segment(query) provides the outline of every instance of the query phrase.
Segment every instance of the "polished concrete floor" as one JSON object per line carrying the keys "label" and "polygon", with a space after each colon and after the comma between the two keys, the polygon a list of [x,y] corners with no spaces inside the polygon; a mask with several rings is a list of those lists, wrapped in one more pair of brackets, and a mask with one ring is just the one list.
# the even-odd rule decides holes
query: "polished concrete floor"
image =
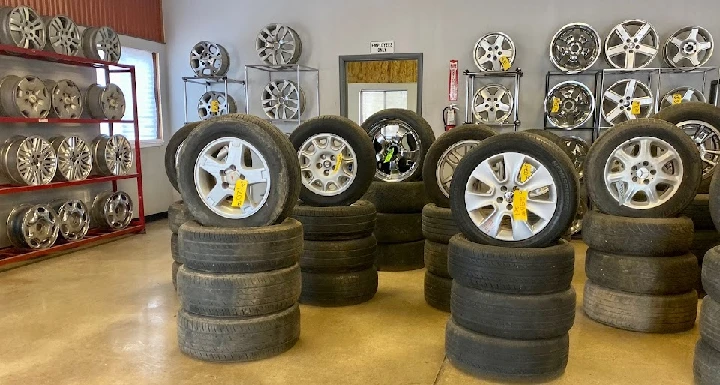
{"label": "polished concrete floor", "polygon": [[[444,330],[448,315],[427,306],[423,298],[423,271],[403,273],[381,273],[379,292],[373,300],[363,305],[330,309],[301,306],[302,328],[300,341],[292,350],[278,357],[258,362],[242,364],[214,364],[193,360],[180,353],[176,341],[176,311],[178,307],[170,276],[169,232],[164,221],[150,224],[147,234],[133,237],[0,273],[0,385],[73,384],[310,384],[386,384],[393,385],[426,384],[495,384],[499,382],[475,379],[458,371],[444,358]],[[576,323],[570,334],[570,360],[565,374],[549,384],[596,385],[630,384],[639,385],[692,384],[692,353],[698,336],[697,330],[674,335],[649,335],[616,330],[590,321],[582,312],[582,289],[584,281],[584,245],[577,243],[577,271],[574,283],[578,296]]]}

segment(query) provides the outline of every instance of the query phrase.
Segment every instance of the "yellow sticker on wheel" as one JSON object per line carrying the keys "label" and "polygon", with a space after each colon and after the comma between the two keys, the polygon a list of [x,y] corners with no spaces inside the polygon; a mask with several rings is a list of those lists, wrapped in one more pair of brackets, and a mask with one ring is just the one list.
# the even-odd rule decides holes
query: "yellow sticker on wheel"
{"label": "yellow sticker on wheel", "polygon": [[639,101],[633,101],[631,105],[631,113],[636,116],[641,114],[641,106]]}
{"label": "yellow sticker on wheel", "polygon": [[529,163],[524,163],[521,168],[520,171],[519,180],[521,183],[525,183],[532,175],[533,171],[532,165],[528,164]]}
{"label": "yellow sticker on wheel", "polygon": [[216,100],[212,100],[210,104],[210,112],[213,113],[219,113],[220,109],[220,102]]}
{"label": "yellow sticker on wheel", "polygon": [[516,190],[513,196],[513,219],[515,220],[527,222],[528,221],[527,206],[528,195],[528,191]]}
{"label": "yellow sticker on wheel", "polygon": [[553,97],[552,100],[552,104],[551,113],[555,113],[559,112],[560,108],[560,104],[561,102],[559,98],[555,97]]}
{"label": "yellow sticker on wheel", "polygon": [[238,180],[235,185],[231,206],[237,208],[242,207],[245,203],[248,184],[247,180]]}
{"label": "yellow sticker on wheel", "polygon": [[395,149],[393,148],[391,148],[389,152],[386,155],[384,159],[384,163],[389,163],[392,159],[394,155]]}
{"label": "yellow sticker on wheel", "polygon": [[683,95],[679,94],[673,94],[672,97],[672,103],[673,105],[677,104],[681,104],[683,101]]}
{"label": "yellow sticker on wheel", "polygon": [[343,160],[343,156],[342,154],[338,154],[336,163],[334,167],[334,173],[336,173],[340,170]]}
{"label": "yellow sticker on wheel", "polygon": [[508,58],[504,56],[500,56],[499,59],[501,66],[503,71],[506,71],[510,69],[511,68],[511,64],[509,59]]}

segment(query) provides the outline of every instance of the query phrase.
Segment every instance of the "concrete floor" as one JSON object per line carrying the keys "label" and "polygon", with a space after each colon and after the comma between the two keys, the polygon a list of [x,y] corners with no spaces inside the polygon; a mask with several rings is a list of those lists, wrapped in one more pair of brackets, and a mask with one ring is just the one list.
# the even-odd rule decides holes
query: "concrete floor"
{"label": "concrete floor", "polygon": [[[214,364],[193,360],[181,354],[177,346],[175,321],[178,304],[170,277],[169,231],[164,221],[151,224],[146,235],[140,235],[0,273],[0,384],[216,384],[363,384],[428,384],[498,384],[490,381],[477,380],[458,371],[444,358],[444,332],[448,314],[427,307],[423,298],[423,271],[403,273],[381,273],[379,292],[372,301],[359,306],[329,309],[301,306],[302,328],[300,341],[294,348],[279,357],[247,364]],[[578,242],[575,287],[578,293],[576,324],[570,333],[570,360],[565,374],[549,384],[596,385],[630,384],[640,385],[691,384],[693,351],[698,335],[697,330],[675,335],[648,335],[617,330],[594,323],[584,316],[581,309],[584,274],[584,245]]]}

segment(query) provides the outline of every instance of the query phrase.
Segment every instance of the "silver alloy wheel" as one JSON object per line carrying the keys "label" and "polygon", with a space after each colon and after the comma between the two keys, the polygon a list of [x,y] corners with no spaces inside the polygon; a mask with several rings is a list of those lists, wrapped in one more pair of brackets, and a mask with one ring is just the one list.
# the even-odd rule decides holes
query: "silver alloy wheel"
{"label": "silver alloy wheel", "polygon": [[436,180],[439,188],[445,197],[449,198],[450,187],[454,173],[463,157],[482,142],[478,140],[464,140],[452,144],[439,158],[436,169]]}
{"label": "silver alloy wheel", "polygon": [[16,117],[35,118],[43,118],[47,117],[51,109],[51,101],[50,94],[42,80],[33,76],[18,77],[13,75],[9,75],[0,80],[0,104],[5,115]]}
{"label": "silver alloy wheel", "polygon": [[609,64],[615,68],[623,68],[628,69],[639,68],[643,68],[650,64],[657,54],[659,49],[659,38],[657,32],[651,24],[643,20],[627,20],[620,24],[616,25],[607,37],[605,41],[605,53]]}
{"label": "silver alloy wheel", "polygon": [[482,71],[499,71],[504,70],[500,58],[504,57],[508,59],[510,65],[515,62],[516,54],[516,49],[514,43],[510,37],[504,33],[500,32],[486,34],[476,42],[473,52],[474,61],[477,67]]}
{"label": "silver alloy wheel", "polygon": [[604,178],[607,190],[619,205],[638,210],[650,209],[662,205],[676,194],[682,182],[684,170],[682,161],[676,149],[664,140],[653,137],[638,137],[627,141],[618,146],[611,154],[605,165]]}
{"label": "silver alloy wheel", "polygon": [[346,140],[338,135],[326,133],[321,133],[310,137],[303,143],[298,152],[303,185],[315,194],[328,197],[338,195],[346,191],[355,180],[357,172],[356,155],[354,150]]}
{"label": "silver alloy wheel", "polygon": [[194,46],[190,55],[190,66],[194,73],[199,77],[208,77],[223,76],[228,72],[230,61],[228,53],[222,45],[206,41],[201,41]]}
{"label": "silver alloy wheel", "polygon": [[704,28],[697,26],[687,26],[679,30],[669,37],[664,46],[664,59],[668,65],[676,68],[699,67],[707,63],[712,55],[714,47],[714,41],[711,34]]}
{"label": "silver alloy wheel", "polygon": [[80,33],[77,24],[67,16],[59,15],[54,17],[46,19],[47,33],[47,41],[45,49],[60,54],[71,56],[77,55],[80,50],[82,42]]}
{"label": "silver alloy wheel", "polygon": [[120,120],[124,117],[126,109],[126,101],[124,93],[117,85],[111,83],[104,87],[97,84],[93,84],[88,88],[86,101],[88,110],[91,116],[96,119]]}
{"label": "silver alloy wheel", "polygon": [[298,114],[302,115],[305,108],[304,94],[300,88],[295,82],[288,80],[279,80],[268,83],[263,91],[262,98],[262,105],[266,115],[272,119],[285,120],[298,118]]}
{"label": "silver alloy wheel", "polygon": [[703,93],[695,88],[689,87],[678,87],[668,92],[664,95],[660,101],[660,110],[666,108],[675,104],[679,104],[689,102],[700,102],[705,103],[706,99]]}
{"label": "silver alloy wheel", "polygon": [[[250,217],[259,211],[265,204],[270,193],[272,177],[265,156],[250,143],[237,137],[221,137],[207,144],[200,152],[196,160],[193,172],[196,190],[202,202],[214,213],[224,218],[231,219],[242,219]],[[232,200],[236,188],[240,180],[247,181],[247,187],[243,204],[239,207],[233,207]]]}
{"label": "silver alloy wheel", "polygon": [[86,206],[81,200],[56,201],[52,206],[57,214],[57,222],[60,236],[69,241],[76,241],[84,238],[89,230],[90,224],[90,215]]}
{"label": "silver alloy wheel", "polygon": [[703,163],[703,179],[707,179],[712,177],[720,160],[720,130],[717,128],[705,122],[694,120],[680,122],[677,126],[688,134],[698,147]]}
{"label": "silver alloy wheel", "polygon": [[198,103],[198,115],[201,120],[206,120],[214,117],[238,112],[237,111],[237,106],[235,100],[229,95],[227,95],[223,92],[209,91],[202,95]]}
{"label": "silver alloy wheel", "polygon": [[494,124],[503,124],[512,116],[514,104],[514,99],[512,93],[505,87],[499,84],[490,84],[479,89],[475,94],[473,98],[473,114],[477,122],[493,125]]}
{"label": "silver alloy wheel", "polygon": [[580,180],[582,180],[584,173],[584,163],[588,153],[590,147],[586,141],[581,138],[572,136],[563,136],[562,139],[566,147],[569,151],[571,155],[571,159],[578,175]]}
{"label": "silver alloy wheel", "polygon": [[10,214],[7,221],[7,227],[8,237],[13,245],[19,248],[41,249],[45,249],[54,245],[58,236],[58,227],[56,214],[52,208],[47,205],[22,205],[13,209]]}
{"label": "silver alloy wheel", "polygon": [[376,151],[376,178],[386,182],[402,182],[412,175],[420,166],[421,158],[421,146],[423,145],[419,136],[406,122],[399,120],[384,120],[369,129],[368,134],[373,141],[373,145]]}
{"label": "silver alloy wheel", "polygon": [[577,212],[576,217],[572,223],[569,231],[570,235],[574,235],[579,233],[582,231],[583,223],[583,218],[587,212],[588,208],[587,199],[584,199],[581,197],[578,207],[578,211]]}
{"label": "silver alloy wheel", "polygon": [[31,136],[29,137],[17,136],[9,139],[4,145],[2,151],[2,164],[1,168],[4,174],[16,184],[25,185],[42,185],[49,184],[53,179],[55,175],[57,167],[57,158],[51,143],[39,136]]}
{"label": "silver alloy wheel", "polygon": [[548,120],[553,126],[564,129],[569,130],[582,126],[592,117],[595,110],[595,99],[591,91],[585,84],[575,81],[566,81],[556,85],[550,90],[546,96],[544,104],[545,110]]}
{"label": "silver alloy wheel", "polygon": [[119,190],[118,192],[106,192],[98,195],[93,202],[91,213],[91,224],[102,229],[113,230],[121,230],[127,228],[130,224],[134,216],[132,200],[128,194]]}
{"label": "silver alloy wheel", "polygon": [[83,101],[82,93],[77,85],[72,80],[61,80],[51,86],[47,87],[50,94],[52,108],[51,109],[52,115],[62,119],[76,119],[80,118],[83,111]]}
{"label": "silver alloy wheel", "polygon": [[114,135],[111,137],[105,135],[101,135],[94,140],[91,146],[93,162],[93,166],[95,173],[106,176],[121,176],[126,175],[132,170],[134,158],[134,153],[132,148],[128,139],[121,135]]}
{"label": "silver alloy wheel", "polygon": [[550,60],[557,68],[564,72],[571,74],[578,73],[588,69],[593,66],[598,59],[602,50],[601,39],[597,31],[587,24],[583,23],[574,23],[563,26],[553,37],[550,44]]}
{"label": "silver alloy wheel", "polygon": [[285,65],[297,63],[299,59],[301,50],[301,45],[299,35],[291,28],[287,26],[279,24],[270,24],[263,28],[258,35],[256,42],[256,50],[261,60],[271,65]]}
{"label": "silver alloy wheel", "polygon": [[92,156],[89,145],[78,136],[64,137],[60,136],[49,139],[57,157],[57,171],[55,176],[55,180],[62,181],[77,181],[87,179],[92,170]]}
{"label": "silver alloy wheel", "polygon": [[2,44],[13,45],[22,48],[40,50],[45,47],[47,37],[45,24],[43,20],[32,8],[25,6],[14,7],[6,7],[0,8],[0,41]]}
{"label": "silver alloy wheel", "polygon": [[85,57],[96,60],[102,60],[117,63],[120,59],[122,51],[121,43],[118,34],[111,28],[105,26],[97,28],[93,27],[84,30],[82,36],[82,48]]}
{"label": "silver alloy wheel", "polygon": [[[495,239],[506,241],[522,241],[539,233],[550,223],[557,209],[558,197],[557,185],[548,168],[533,157],[518,152],[503,152],[482,161],[472,173],[465,187],[466,210],[474,224],[485,234]],[[514,219],[514,201],[517,191],[527,192],[527,221]],[[527,169],[529,165],[530,175],[522,182],[521,169]]]}
{"label": "silver alloy wheel", "polygon": [[[613,84],[604,92],[601,107],[601,113],[606,122],[613,126],[619,123],[640,118],[648,118],[654,109],[654,99],[651,91],[648,86],[641,82],[634,79],[623,79]],[[640,114],[633,114],[633,103],[639,103],[640,109]]]}

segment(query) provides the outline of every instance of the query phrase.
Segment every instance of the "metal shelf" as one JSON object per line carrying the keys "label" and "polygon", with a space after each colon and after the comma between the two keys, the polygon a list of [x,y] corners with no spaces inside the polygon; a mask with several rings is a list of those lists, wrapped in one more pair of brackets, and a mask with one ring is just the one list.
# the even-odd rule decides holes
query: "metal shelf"
{"label": "metal shelf", "polygon": [[[208,92],[213,86],[218,85],[224,86],[223,91],[227,99],[229,94],[228,89],[228,84],[240,84],[246,93],[246,80],[232,79],[225,76],[210,76],[208,77],[182,77],[184,84],[184,108],[185,124],[189,124],[188,110],[189,106],[188,99],[188,83],[201,85],[205,87],[205,92]],[[247,105],[247,99],[246,101],[246,107]]]}
{"label": "metal shelf", "polygon": [[118,176],[111,176],[91,177],[87,179],[79,181],[63,182],[54,182],[44,185],[22,186],[0,185],[0,195],[4,195],[11,194],[59,188],[71,187],[98,183],[118,181],[118,180],[133,179],[139,177],[139,174],[128,174],[130,175]]}
{"label": "metal shelf", "polygon": [[126,65],[100,60],[95,60],[82,57],[63,55],[48,51],[27,49],[9,45],[0,45],[0,56],[13,56],[20,57],[27,59],[58,63],[67,65],[88,67],[95,68],[105,68],[114,72],[127,72],[134,71],[134,66]]}
{"label": "metal shelf", "polygon": [[320,70],[312,67],[296,64],[292,64],[290,65],[283,65],[279,66],[269,65],[246,65],[245,67],[259,70],[267,72],[298,72],[296,71],[305,72],[316,72]]}
{"label": "metal shelf", "polygon": [[98,124],[103,123],[134,124],[136,120],[113,120],[91,119],[69,119],[47,118],[32,118],[10,117],[0,117],[0,123],[42,123],[65,124]]}
{"label": "metal shelf", "polygon": [[466,114],[465,121],[470,124],[476,122],[475,116],[472,112],[473,108],[473,99],[476,91],[475,78],[513,78],[513,89],[512,94],[513,99],[512,118],[511,123],[493,124],[482,123],[492,128],[512,128],[517,132],[521,123],[519,119],[519,104],[520,80],[523,75],[523,71],[519,68],[506,71],[488,71],[472,72],[469,70],[462,71],[466,78]]}

